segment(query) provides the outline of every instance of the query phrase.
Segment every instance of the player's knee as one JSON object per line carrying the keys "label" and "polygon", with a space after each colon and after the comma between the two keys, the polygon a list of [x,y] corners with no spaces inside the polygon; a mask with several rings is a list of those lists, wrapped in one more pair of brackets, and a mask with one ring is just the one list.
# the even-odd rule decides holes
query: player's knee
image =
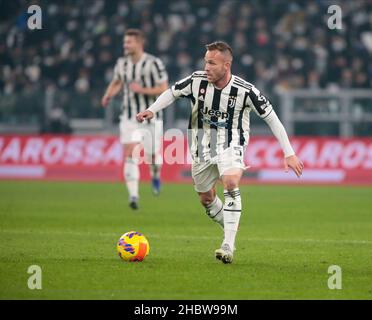
{"label": "player's knee", "polygon": [[228,191],[232,191],[237,188],[239,187],[237,182],[233,180],[226,180],[224,184],[224,188]]}
{"label": "player's knee", "polygon": [[125,161],[127,159],[132,159],[133,157],[133,149],[129,147],[127,147],[126,149],[125,147],[124,153],[124,157]]}
{"label": "player's knee", "polygon": [[215,194],[213,192],[209,192],[207,193],[203,193],[199,194],[200,197],[200,201],[203,206],[207,206],[211,204],[214,200],[215,198]]}
{"label": "player's knee", "polygon": [[128,144],[130,145],[126,145],[124,149],[124,158],[127,159],[133,159],[138,158],[139,151],[140,145],[136,145]]}

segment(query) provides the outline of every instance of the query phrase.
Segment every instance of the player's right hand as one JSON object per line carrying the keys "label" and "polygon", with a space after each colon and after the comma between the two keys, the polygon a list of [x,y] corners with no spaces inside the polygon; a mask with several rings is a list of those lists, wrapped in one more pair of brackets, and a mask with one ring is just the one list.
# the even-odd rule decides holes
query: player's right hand
{"label": "player's right hand", "polygon": [[154,113],[148,110],[146,110],[137,114],[136,118],[138,122],[143,122],[145,120],[149,120],[153,118],[154,117]]}
{"label": "player's right hand", "polygon": [[106,95],[105,94],[102,98],[101,103],[103,107],[107,107],[111,99],[112,98]]}

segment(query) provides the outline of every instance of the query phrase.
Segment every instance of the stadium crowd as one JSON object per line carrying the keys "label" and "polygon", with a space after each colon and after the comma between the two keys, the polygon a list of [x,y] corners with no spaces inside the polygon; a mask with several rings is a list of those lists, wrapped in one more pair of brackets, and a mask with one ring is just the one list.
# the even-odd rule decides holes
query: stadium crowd
{"label": "stadium crowd", "polygon": [[148,38],[146,50],[161,57],[167,66],[171,82],[190,74],[193,70],[203,68],[204,45],[217,39],[225,40],[233,46],[235,58],[233,72],[249,80],[263,90],[271,92],[276,89],[309,88],[370,88],[372,83],[372,2],[367,0],[345,1],[339,3],[342,9],[342,30],[330,30],[327,25],[329,1],[286,1],[282,0],[248,1],[225,0],[221,1],[199,0],[180,0],[176,1],[154,0],[71,0],[59,1],[41,0],[36,2],[42,9],[42,30],[28,30],[27,25],[29,1],[20,0],[2,2],[0,29],[0,59],[1,63],[0,92],[2,96],[23,92],[32,92],[52,87],[74,91],[74,100],[89,101],[93,109],[99,110],[99,98],[110,79],[116,59],[122,54],[122,36],[127,27],[143,28]]}

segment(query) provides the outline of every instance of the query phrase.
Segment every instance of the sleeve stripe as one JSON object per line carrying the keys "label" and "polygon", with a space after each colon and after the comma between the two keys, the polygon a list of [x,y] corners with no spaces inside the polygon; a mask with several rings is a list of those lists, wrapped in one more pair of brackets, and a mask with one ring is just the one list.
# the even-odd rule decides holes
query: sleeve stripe
{"label": "sleeve stripe", "polygon": [[243,103],[243,107],[247,107],[247,104],[246,104],[248,96],[248,92],[245,92],[244,100]]}
{"label": "sleeve stripe", "polygon": [[249,94],[249,96],[252,102],[253,107],[257,110],[257,112],[261,115],[265,114],[265,110],[261,108],[261,106],[266,104],[264,101],[260,106],[258,99],[258,98],[253,91],[250,91]]}
{"label": "sleeve stripe", "polygon": [[261,119],[264,119],[268,117],[271,113],[273,110],[272,108],[269,113],[264,117]]}
{"label": "sleeve stripe", "polygon": [[207,76],[203,75],[193,75],[194,78],[198,78],[207,79]]}
{"label": "sleeve stripe", "polygon": [[164,73],[164,68],[161,69],[158,62],[155,60],[154,59],[154,64],[158,73],[158,78],[161,78],[163,71]]}
{"label": "sleeve stripe", "polygon": [[180,83],[176,83],[175,86],[175,90],[181,90],[188,86],[192,82],[192,78],[191,76],[189,77],[184,81]]}
{"label": "sleeve stripe", "polygon": [[195,72],[194,71],[193,76],[200,76],[207,77],[206,73]]}
{"label": "sleeve stripe", "polygon": [[239,83],[235,81],[234,80],[233,84],[242,88],[244,88],[244,89],[249,91],[250,89],[251,91],[251,87],[249,87],[240,83]]}
{"label": "sleeve stripe", "polygon": [[154,87],[155,85],[155,80],[154,75],[152,70],[151,69],[150,75],[150,79],[151,87]]}

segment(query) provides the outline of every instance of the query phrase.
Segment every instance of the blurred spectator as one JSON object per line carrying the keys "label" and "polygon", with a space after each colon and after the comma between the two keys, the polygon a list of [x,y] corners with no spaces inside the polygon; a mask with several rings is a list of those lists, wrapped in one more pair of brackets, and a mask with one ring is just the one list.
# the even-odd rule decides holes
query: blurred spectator
{"label": "blurred spectator", "polygon": [[42,133],[68,134],[72,134],[72,130],[70,126],[68,118],[65,112],[61,107],[57,106],[51,110],[49,115],[43,128],[42,129]]}
{"label": "blurred spectator", "polygon": [[[204,44],[219,39],[231,43],[235,52],[233,72],[255,83],[267,92],[274,89],[309,88],[370,88],[372,84],[372,2],[367,0],[339,1],[343,14],[343,30],[330,30],[327,26],[329,1],[298,1],[268,0],[251,2],[234,0],[213,1],[209,0],[180,0],[176,2],[161,0],[37,0],[43,12],[43,30],[28,30],[26,26],[28,0],[2,1],[0,27],[0,58],[1,62],[0,93],[6,95],[25,90],[43,90],[49,83],[54,83],[58,89],[72,90],[78,97],[77,101],[87,101],[88,92],[104,90],[112,74],[112,68],[118,56],[122,54],[122,35],[128,27],[141,27],[147,34],[148,50],[161,57],[167,65],[171,83],[195,70],[203,67]],[[93,100],[87,108],[93,107]],[[90,99],[95,99],[94,95],[90,95]]]}

